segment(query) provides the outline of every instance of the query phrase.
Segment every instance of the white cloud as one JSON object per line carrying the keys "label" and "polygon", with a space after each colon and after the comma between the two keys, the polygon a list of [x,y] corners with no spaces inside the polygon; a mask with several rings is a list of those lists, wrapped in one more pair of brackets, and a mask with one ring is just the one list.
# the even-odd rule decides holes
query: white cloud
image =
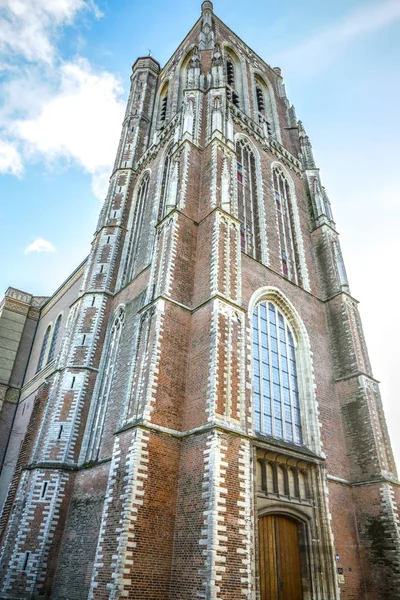
{"label": "white cloud", "polygon": [[75,162],[92,176],[93,193],[102,198],[106,191],[106,184],[112,165],[123,115],[122,90],[116,78],[106,71],[96,71],[83,57],[70,61],[62,61],[57,52],[57,39],[63,27],[72,24],[77,15],[86,10],[98,18],[102,15],[93,0],[0,0],[0,73],[4,74],[0,106],[0,172],[21,175],[25,162],[40,159],[51,165],[60,159]]}
{"label": "white cloud", "polygon": [[277,64],[282,64],[286,71],[296,72],[301,66],[301,72],[313,72],[328,65],[333,56],[342,50],[346,44],[360,37],[377,31],[400,19],[400,0],[385,0],[381,2],[376,2],[362,7],[338,21],[330,27],[311,36],[303,43],[282,52],[273,59]]}
{"label": "white cloud", "polygon": [[91,10],[98,18],[101,14],[92,0],[29,0],[0,0],[0,53],[12,58],[16,55],[28,61],[41,61],[49,63],[53,60],[56,53],[56,48],[54,42],[58,31],[62,26],[71,24],[77,13],[85,9]]}
{"label": "white cloud", "polygon": [[17,176],[21,175],[23,169],[22,160],[20,155],[15,145],[4,140],[0,139],[0,173],[16,175]]}
{"label": "white cloud", "polygon": [[48,92],[47,97],[42,99],[42,104],[34,118],[19,119],[11,127],[14,137],[19,140],[25,157],[39,155],[49,162],[64,159],[74,161],[92,175],[93,190],[101,199],[104,195],[106,184],[114,159],[118,141],[118,137],[124,113],[124,104],[121,99],[122,89],[117,79],[111,74],[105,71],[96,72],[84,58],[62,64],[59,73],[59,81],[57,89]]}
{"label": "white cloud", "polygon": [[52,253],[56,251],[55,247],[51,242],[46,240],[42,238],[37,238],[36,240],[26,247],[24,253],[27,254],[34,252],[39,253]]}

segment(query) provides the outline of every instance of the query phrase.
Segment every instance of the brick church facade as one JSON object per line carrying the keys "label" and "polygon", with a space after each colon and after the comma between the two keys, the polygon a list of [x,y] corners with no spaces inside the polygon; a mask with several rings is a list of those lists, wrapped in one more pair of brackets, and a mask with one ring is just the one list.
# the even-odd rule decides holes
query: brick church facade
{"label": "brick church facade", "polygon": [[205,1],[200,18],[163,69],[150,55],[134,63],[130,93],[115,164],[88,258],[50,298],[39,298],[9,287],[0,307],[0,507],[0,598],[206,600],[394,600],[400,598],[399,484],[377,384],[372,374],[356,301],[351,295],[330,204],[305,130],[287,99],[280,70],[265,63],[214,14],[212,2]]}

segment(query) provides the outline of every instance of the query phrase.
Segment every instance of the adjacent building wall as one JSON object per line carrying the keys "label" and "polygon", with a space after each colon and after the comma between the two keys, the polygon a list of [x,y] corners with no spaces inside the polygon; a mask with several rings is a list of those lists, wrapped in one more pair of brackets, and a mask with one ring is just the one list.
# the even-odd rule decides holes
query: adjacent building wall
{"label": "adjacent building wall", "polygon": [[[9,487],[30,419],[37,391],[46,379],[51,377],[56,367],[56,360],[62,341],[71,305],[77,298],[83,271],[82,264],[55,293],[51,298],[38,298],[12,288],[7,289],[0,311],[0,393],[3,389],[3,403],[0,408],[0,513],[6,499]],[[59,315],[62,315],[53,361],[48,362],[48,357],[55,324]],[[39,358],[42,347],[44,334],[49,325],[51,329],[42,369],[37,372]]]}

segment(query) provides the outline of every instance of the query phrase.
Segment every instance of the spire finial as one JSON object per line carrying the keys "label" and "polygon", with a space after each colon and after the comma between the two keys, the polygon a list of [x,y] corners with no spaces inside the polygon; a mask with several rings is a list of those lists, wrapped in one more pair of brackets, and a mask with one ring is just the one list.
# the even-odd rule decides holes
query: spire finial
{"label": "spire finial", "polygon": [[199,41],[199,50],[213,49],[214,45],[215,39],[213,28],[213,5],[211,1],[207,0],[202,3],[202,27],[200,32]]}
{"label": "spire finial", "polygon": [[203,13],[207,10],[209,10],[213,12],[213,4],[211,1],[207,0],[203,2],[201,6],[202,10],[202,14]]}

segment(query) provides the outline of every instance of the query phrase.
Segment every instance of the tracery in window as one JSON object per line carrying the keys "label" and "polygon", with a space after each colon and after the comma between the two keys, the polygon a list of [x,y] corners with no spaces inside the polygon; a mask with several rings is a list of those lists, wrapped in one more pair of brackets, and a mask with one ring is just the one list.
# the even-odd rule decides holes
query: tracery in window
{"label": "tracery in window", "polygon": [[280,439],[297,444],[302,444],[302,439],[299,394],[296,359],[296,347],[294,335],[286,319],[274,303],[263,301],[256,305],[253,312],[253,395],[255,422],[255,431]]}
{"label": "tracery in window", "polygon": [[133,217],[129,235],[125,266],[123,276],[123,285],[132,279],[137,253],[141,236],[142,227],[144,214],[148,196],[150,176],[147,171],[143,177],[136,195],[136,198],[133,210]]}
{"label": "tracery in window", "polygon": [[241,246],[242,250],[257,260],[261,260],[260,228],[259,221],[257,179],[255,156],[248,143],[243,140],[239,140],[236,145],[237,169],[237,185],[238,207],[238,215],[241,222]]}
{"label": "tracery in window", "polygon": [[36,373],[37,373],[42,369],[46,353],[47,346],[50,334],[51,328],[50,324],[47,328],[45,333],[43,339],[41,350],[37,367]]}
{"label": "tracery in window", "polygon": [[274,189],[280,242],[281,255],[280,259],[281,261],[282,273],[289,279],[299,285],[302,284],[299,264],[298,247],[295,230],[292,201],[288,180],[279,168],[275,168],[273,172]]}
{"label": "tracery in window", "polygon": [[117,363],[118,351],[125,318],[125,308],[120,306],[114,319],[107,345],[105,357],[102,370],[102,377],[97,398],[96,408],[90,433],[90,438],[88,446],[87,460],[96,460],[98,455],[110,394],[114,377],[115,368]]}
{"label": "tracery in window", "polygon": [[61,324],[62,315],[59,315],[58,317],[55,325],[51,343],[48,358],[48,363],[52,361],[54,359],[57,342],[58,337]]}

